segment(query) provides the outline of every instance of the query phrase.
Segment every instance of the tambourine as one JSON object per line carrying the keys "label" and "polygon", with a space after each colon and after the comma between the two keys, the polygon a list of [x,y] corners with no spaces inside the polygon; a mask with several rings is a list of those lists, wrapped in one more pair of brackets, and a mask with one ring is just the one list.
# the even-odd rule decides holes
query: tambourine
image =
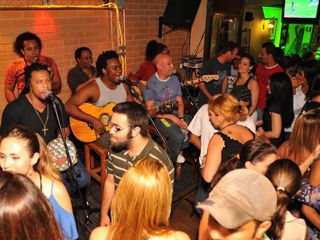
{"label": "tambourine", "polygon": [[[61,172],[66,171],[70,166],[68,161],[66,152],[65,147],[61,138],[57,138],[49,142],[47,146],[52,160],[56,168]],[[77,162],[77,151],[75,146],[72,141],[71,141],[67,139],[66,142],[69,152],[71,158],[72,164],[76,164]]]}

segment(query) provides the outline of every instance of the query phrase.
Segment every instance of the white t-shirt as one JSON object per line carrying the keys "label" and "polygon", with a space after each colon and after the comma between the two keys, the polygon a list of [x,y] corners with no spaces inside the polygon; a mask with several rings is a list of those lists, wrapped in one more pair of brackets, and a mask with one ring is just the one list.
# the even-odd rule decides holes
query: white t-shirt
{"label": "white t-shirt", "polygon": [[303,219],[294,217],[288,210],[286,213],[286,217],[284,226],[284,230],[283,234],[281,238],[283,240],[304,240],[306,236],[307,228],[305,221]]}
{"label": "white t-shirt", "polygon": [[303,107],[304,106],[306,101],[306,97],[302,90],[302,86],[300,86],[296,88],[295,93],[293,96],[293,103],[294,115],[294,119],[290,127],[288,128],[284,128],[285,132],[292,132],[293,127],[296,119],[301,112]]}
{"label": "white t-shirt", "polygon": [[[209,142],[214,133],[219,132],[213,126],[210,121],[208,109],[208,104],[204,104],[198,111],[192,120],[188,127],[188,130],[193,134],[200,137],[201,139],[201,147],[199,159],[201,164],[202,158],[207,154],[207,150]],[[256,131],[255,121],[248,116],[246,120],[242,121],[239,121],[237,124],[244,126],[251,130],[255,135]]]}

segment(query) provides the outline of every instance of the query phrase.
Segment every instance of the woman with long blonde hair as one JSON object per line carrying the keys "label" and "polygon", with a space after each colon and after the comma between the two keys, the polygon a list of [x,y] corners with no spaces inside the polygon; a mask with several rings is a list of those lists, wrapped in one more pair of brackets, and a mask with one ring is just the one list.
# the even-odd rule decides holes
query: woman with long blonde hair
{"label": "woman with long blonde hair", "polygon": [[153,239],[177,239],[186,240],[190,239],[187,234],[174,230],[169,227],[169,218],[171,210],[172,192],[172,187],[169,175],[167,169],[160,161],[151,158],[147,158],[139,161],[125,173],[118,187],[111,205],[111,217],[112,221],[110,226],[106,227],[99,227],[94,230],[89,238],[92,240],[98,239],[121,240],[130,239],[130,240]]}
{"label": "woman with long blonde hair", "polygon": [[58,173],[51,160],[46,146],[41,136],[28,127],[17,125],[9,129],[2,137],[0,145],[0,165],[2,170],[14,173],[20,173],[30,178],[40,189],[48,199],[52,206],[56,217],[62,231],[66,239],[78,239],[78,234],[75,219],[73,214],[71,201],[67,191]]}

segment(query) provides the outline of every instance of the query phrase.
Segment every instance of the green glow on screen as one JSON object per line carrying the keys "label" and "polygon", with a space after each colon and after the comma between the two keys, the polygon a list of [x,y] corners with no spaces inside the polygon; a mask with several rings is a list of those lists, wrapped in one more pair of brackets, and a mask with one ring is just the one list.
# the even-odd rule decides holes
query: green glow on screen
{"label": "green glow on screen", "polygon": [[[302,56],[304,51],[310,51],[312,50],[307,48],[310,47],[310,43],[313,31],[313,24],[289,24],[288,30],[288,34],[289,34],[287,43],[284,50],[285,55],[291,55],[297,53]],[[262,8],[265,19],[269,19],[273,18],[277,20],[275,26],[276,30],[275,28],[274,44],[278,47],[280,43],[281,33],[282,21],[281,23],[282,15],[282,11],[281,7],[275,7],[263,6]],[[297,34],[296,28],[300,29],[300,34],[297,38],[296,32]],[[297,42],[301,42],[299,49],[295,48]]]}
{"label": "green glow on screen", "polygon": [[278,47],[280,43],[281,31],[282,22],[281,21],[282,9],[279,7],[275,7],[263,6],[262,8],[264,16],[265,19],[269,19],[273,18],[277,19],[277,22],[275,26],[276,29],[275,30],[274,45]]}

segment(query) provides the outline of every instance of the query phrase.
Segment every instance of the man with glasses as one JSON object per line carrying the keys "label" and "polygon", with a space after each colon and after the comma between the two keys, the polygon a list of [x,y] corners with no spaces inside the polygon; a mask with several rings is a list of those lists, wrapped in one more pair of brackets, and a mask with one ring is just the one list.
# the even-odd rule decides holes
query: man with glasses
{"label": "man with glasses", "polygon": [[98,107],[103,107],[111,102],[118,103],[126,101],[132,101],[132,97],[128,88],[127,85],[122,84],[121,79],[122,69],[118,54],[114,51],[107,51],[100,54],[96,62],[96,68],[98,77],[93,81],[90,82],[73,95],[70,98],[65,105],[67,113],[74,118],[91,124],[96,132],[102,136],[97,141],[98,144],[104,147],[108,147],[108,136],[107,136],[104,124],[97,118],[81,110],[79,106],[85,103],[91,103]]}
{"label": "man with glasses", "polygon": [[148,115],[146,110],[142,105],[132,102],[124,102],[116,105],[113,109],[113,113],[110,122],[110,148],[107,165],[107,175],[104,186],[101,209],[101,218],[100,225],[104,226],[109,224],[110,220],[107,214],[111,204],[115,189],[118,185],[122,177],[129,168],[133,166],[137,161],[147,157],[151,157],[160,161],[167,167],[172,183],[173,185],[174,177],[174,169],[171,161],[163,149],[151,139],[148,133],[147,127],[149,123]]}

